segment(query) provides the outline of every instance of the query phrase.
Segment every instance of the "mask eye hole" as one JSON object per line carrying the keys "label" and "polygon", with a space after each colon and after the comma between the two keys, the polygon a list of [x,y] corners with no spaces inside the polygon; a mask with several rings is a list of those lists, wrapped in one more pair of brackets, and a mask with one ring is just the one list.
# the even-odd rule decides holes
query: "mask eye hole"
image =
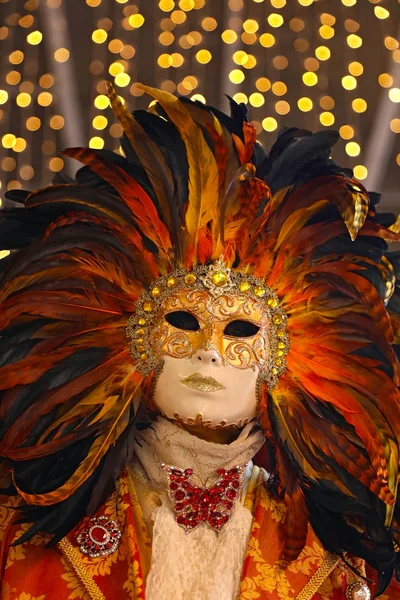
{"label": "mask eye hole", "polygon": [[165,315],[165,320],[171,325],[178,329],[189,331],[197,331],[201,328],[199,322],[196,317],[192,314],[186,311],[173,311]]}
{"label": "mask eye hole", "polygon": [[233,337],[250,337],[255,335],[260,329],[260,327],[251,322],[243,320],[233,320],[225,327],[224,334]]}

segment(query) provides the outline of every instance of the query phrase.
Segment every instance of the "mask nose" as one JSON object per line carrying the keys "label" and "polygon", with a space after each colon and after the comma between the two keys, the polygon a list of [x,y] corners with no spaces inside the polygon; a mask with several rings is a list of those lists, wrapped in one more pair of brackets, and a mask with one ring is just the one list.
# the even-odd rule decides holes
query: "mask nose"
{"label": "mask nose", "polygon": [[217,350],[212,349],[210,350],[200,350],[195,353],[192,358],[193,364],[198,364],[202,363],[203,365],[212,366],[223,366],[223,357],[219,354]]}

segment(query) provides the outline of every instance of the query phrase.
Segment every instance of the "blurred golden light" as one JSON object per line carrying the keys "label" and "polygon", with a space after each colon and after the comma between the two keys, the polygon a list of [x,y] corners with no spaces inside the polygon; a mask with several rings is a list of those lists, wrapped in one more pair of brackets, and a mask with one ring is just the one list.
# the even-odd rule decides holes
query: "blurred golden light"
{"label": "blurred golden light", "polygon": [[48,74],[45,74],[40,77],[39,82],[40,86],[45,89],[52,87],[54,83],[54,78],[52,75]]}
{"label": "blurred golden light", "polygon": [[282,100],[275,103],[275,109],[278,114],[283,115],[284,115],[290,112],[290,104],[286,101]]}
{"label": "blurred golden light", "polygon": [[308,50],[309,46],[309,42],[304,38],[299,38],[295,40],[294,39],[293,45],[296,51],[299,52],[305,52]]}
{"label": "blurred golden light", "polygon": [[22,51],[16,50],[9,55],[9,62],[13,64],[21,64],[24,59],[24,54]]}
{"label": "blurred golden light", "polygon": [[17,105],[24,108],[30,105],[32,99],[30,94],[24,92],[17,95],[16,100]]}
{"label": "blurred golden light", "polygon": [[327,126],[331,126],[335,122],[335,118],[333,114],[330,112],[324,112],[320,114],[319,119],[322,125]]}
{"label": "blurred golden light", "polygon": [[110,100],[109,100],[108,96],[104,95],[105,94],[101,94],[97,96],[96,97],[94,101],[94,106],[98,109],[102,110],[107,108],[110,104]]}
{"label": "blurred golden light", "polygon": [[299,4],[303,6],[310,6],[313,2],[315,0],[298,0]]}
{"label": "blurred golden light", "polygon": [[104,80],[100,80],[96,85],[96,90],[98,94],[106,94],[107,90],[107,82]]}
{"label": "blurred golden light", "polygon": [[179,44],[183,49],[187,49],[191,48],[193,44],[191,42],[187,35],[184,35],[179,38]]}
{"label": "blurred golden light", "polygon": [[230,29],[229,29],[222,31],[221,37],[224,42],[228,44],[232,44],[236,41],[238,36],[237,36],[236,32]]}
{"label": "blurred golden light", "polygon": [[303,30],[305,26],[304,21],[298,18],[292,18],[289,22],[289,26],[291,30],[295,32],[299,32]]}
{"label": "blurred golden light", "polygon": [[257,21],[253,19],[247,19],[243,24],[243,29],[248,33],[255,33],[259,30],[259,25]]}
{"label": "blurred golden light", "polygon": [[396,161],[399,166],[400,166],[400,153],[398,153],[396,157]]}
{"label": "blurred golden light", "polygon": [[322,97],[321,97],[319,102],[322,109],[323,108],[324,110],[328,110],[328,111],[333,109],[335,105],[335,103],[334,99],[330,96],[324,96]]}
{"label": "blurred golden light", "polygon": [[288,65],[288,60],[285,56],[281,55],[274,57],[273,62],[274,67],[279,70],[284,70]]}
{"label": "blurred golden light", "polygon": [[389,11],[388,10],[384,8],[379,6],[375,6],[374,9],[375,16],[379,19],[385,19],[389,17],[390,15]]}
{"label": "blurred golden light", "polygon": [[318,77],[316,73],[307,71],[309,72],[307,72],[303,73],[302,78],[304,84],[308,86],[313,86],[317,84],[318,82]]}
{"label": "blurred golden light", "polygon": [[171,13],[170,17],[174,24],[181,24],[185,21],[187,17],[185,13],[186,12],[184,12],[180,10],[176,10]]}
{"label": "blurred golden light", "polygon": [[399,49],[399,41],[394,38],[390,36],[386,36],[384,42],[385,46],[387,49],[392,51],[397,49],[398,47]]}
{"label": "blurred golden light", "polygon": [[235,51],[232,57],[234,62],[239,65],[243,65],[248,59],[248,55],[245,51],[241,50]]}
{"label": "blurred golden light", "polygon": [[58,172],[62,170],[64,166],[64,162],[62,158],[58,157],[53,157],[49,162],[49,167],[52,172]]}
{"label": "blurred golden light", "polygon": [[323,25],[332,26],[336,23],[336,17],[333,15],[328,13],[324,13],[320,15],[320,18],[321,22]]}
{"label": "blurred golden light", "polygon": [[119,53],[122,49],[124,45],[122,41],[118,39],[114,39],[109,42],[108,47],[109,51],[113,53]]}
{"label": "blurred golden light", "polygon": [[42,106],[48,106],[52,103],[53,97],[51,93],[47,92],[42,92],[38,95],[37,100],[38,104]]}
{"label": "blurred golden light", "polygon": [[303,112],[309,112],[313,107],[313,102],[310,98],[306,97],[302,97],[298,99],[297,104],[299,109]]}
{"label": "blurred golden light", "polygon": [[176,84],[171,80],[166,80],[162,82],[160,88],[164,91],[166,91],[170,93],[174,93],[176,89]]}
{"label": "blurred golden light", "polygon": [[275,43],[275,38],[272,34],[268,33],[265,33],[260,36],[259,41],[262,46],[267,48],[272,47]]}
{"label": "blurred golden light", "polygon": [[247,104],[248,102],[248,100],[247,95],[241,92],[240,92],[233,94],[233,100],[239,104],[242,103]]}
{"label": "blurred golden light", "polygon": [[96,7],[100,5],[102,0],[86,0],[86,4],[91,7]]}
{"label": "blurred golden light", "polygon": [[335,30],[330,26],[326,25],[322,25],[319,29],[319,32],[320,36],[324,39],[331,39],[335,34]]}
{"label": "blurred golden light", "polygon": [[390,121],[390,129],[395,133],[400,133],[400,118],[395,118]]}
{"label": "blurred golden light", "polygon": [[131,45],[124,45],[120,53],[121,57],[125,59],[129,59],[133,57],[134,56],[136,52],[135,48]]}
{"label": "blurred golden light", "polygon": [[348,68],[350,73],[354,76],[358,76],[362,75],[364,71],[364,67],[360,62],[354,61],[349,64]]}
{"label": "blurred golden light", "polygon": [[27,181],[33,178],[34,176],[34,169],[29,165],[24,165],[20,170],[19,172],[21,179]]}
{"label": "blurred golden light", "polygon": [[183,56],[179,53],[173,53],[171,54],[172,66],[176,68],[181,67],[184,61],[184,60]]}
{"label": "blurred golden light", "polygon": [[22,186],[20,182],[16,180],[11,180],[7,185],[7,190],[20,189],[22,189]]}
{"label": "blurred golden light", "polygon": [[249,98],[250,104],[255,107],[261,107],[265,102],[264,96],[260,93],[254,92],[256,93],[252,93]]}
{"label": "blurred golden light", "polygon": [[278,9],[282,8],[286,5],[287,1],[288,0],[270,0],[273,7]]}
{"label": "blurred golden light", "polygon": [[19,72],[15,71],[10,71],[6,76],[6,82],[10,85],[15,85],[19,83],[21,79],[21,76]]}
{"label": "blurred golden light", "polygon": [[367,102],[362,98],[357,98],[352,101],[352,107],[355,112],[360,113],[365,112],[367,108]]}
{"label": "blurred golden light", "polygon": [[172,0],[160,0],[159,4],[159,8],[163,11],[165,12],[169,12],[173,10],[175,6],[175,2]]}
{"label": "blurred golden light", "polygon": [[13,149],[14,152],[19,152],[17,153],[23,152],[26,148],[27,144],[25,139],[21,137],[17,137],[16,140],[16,142],[12,149]]}
{"label": "blurred golden light", "polygon": [[8,99],[8,92],[5,90],[0,89],[0,105],[1,105],[6,103]]}
{"label": "blurred golden light", "polygon": [[357,21],[350,19],[346,19],[344,24],[347,31],[351,32],[349,33],[354,33],[359,30],[360,26],[360,25]]}
{"label": "blurred golden light", "polygon": [[8,28],[4,26],[2,27],[0,27],[0,40],[6,39],[8,35]]}
{"label": "blurred golden light", "polygon": [[355,34],[349,34],[351,35],[347,36],[347,42],[349,46],[350,47],[355,49],[361,47],[362,45],[362,38],[359,36]]}
{"label": "blurred golden light", "polygon": [[130,16],[129,15],[128,21],[130,26],[136,29],[141,27],[144,23],[145,22],[145,18],[139,12],[138,14],[134,14]]}
{"label": "blurred golden light", "polygon": [[54,57],[57,62],[66,62],[69,58],[70,54],[68,49],[64,48],[60,48],[54,52]]}
{"label": "blurred golden light", "polygon": [[196,54],[196,60],[201,64],[206,64],[210,62],[212,58],[212,55],[210,51],[206,49],[200,49]]}
{"label": "blurred golden light", "polygon": [[359,155],[361,150],[360,146],[358,143],[354,142],[348,142],[345,147],[346,153],[350,156],[354,157]]}
{"label": "blurred golden light", "polygon": [[354,6],[356,4],[357,0],[341,0],[343,5],[349,7]]}
{"label": "blurred golden light", "polygon": [[172,67],[172,59],[170,55],[165,53],[164,53],[160,55],[157,60],[158,65],[163,68],[169,68],[171,65]]}
{"label": "blurred golden light", "polygon": [[36,45],[40,44],[43,38],[43,34],[40,31],[36,30],[37,31],[30,32],[27,36],[27,42],[32,45]]}
{"label": "blurred golden light", "polygon": [[320,66],[319,62],[316,58],[310,57],[304,60],[304,67],[309,71],[314,71],[318,70],[319,66]]}
{"label": "blurred golden light", "polygon": [[174,41],[175,37],[172,33],[168,31],[163,31],[159,36],[159,42],[163,45],[171,45]]}
{"label": "blurred golden light", "polygon": [[189,42],[193,45],[197,45],[202,42],[203,37],[201,33],[197,31],[190,31],[187,35],[188,42]]}
{"label": "blurred golden light", "polygon": [[265,131],[271,132],[277,129],[278,124],[277,123],[276,119],[272,117],[267,117],[262,120],[262,126]]}
{"label": "blurred golden light", "polygon": [[211,17],[207,17],[203,19],[201,25],[205,31],[213,31],[217,26],[218,25],[216,19],[215,19]]}
{"label": "blurred golden light", "polygon": [[28,81],[25,81],[20,84],[19,89],[20,92],[24,92],[30,95],[31,94],[32,94],[35,88],[33,83]]}
{"label": "blurred golden light", "polygon": [[113,123],[109,129],[109,134],[110,132],[111,137],[115,138],[119,138],[121,137],[123,133],[123,129],[120,123]]}
{"label": "blurred golden light", "polygon": [[284,21],[283,16],[277,13],[272,13],[268,15],[267,20],[270,26],[276,28],[280,27],[283,23]]}
{"label": "blurred golden light", "polygon": [[127,73],[123,72],[122,73],[118,73],[115,77],[115,84],[120,87],[125,87],[129,84],[131,80],[130,76]]}
{"label": "blurred golden light", "polygon": [[258,78],[256,82],[256,86],[259,91],[264,92],[268,91],[271,87],[271,83],[269,79],[265,77],[260,77],[262,78]]}
{"label": "blurred golden light", "polygon": [[340,127],[339,132],[341,137],[346,140],[351,139],[354,137],[354,128],[348,125],[344,125]]}
{"label": "blurred golden light", "polygon": [[193,10],[195,8],[195,4],[194,0],[180,0],[179,2],[179,6],[182,10],[187,11]]}
{"label": "blurred golden light", "polygon": [[97,29],[92,32],[92,39],[95,43],[100,44],[105,42],[108,36],[108,33],[103,29]]}
{"label": "blurred golden light", "polygon": [[108,124],[108,120],[105,116],[101,115],[98,115],[93,118],[92,123],[93,127],[98,130],[102,130],[106,128]]}
{"label": "blurred golden light", "polygon": [[378,81],[381,87],[391,87],[393,84],[393,78],[390,74],[386,73],[379,74]]}
{"label": "blurred golden light", "polygon": [[368,172],[367,168],[363,165],[358,165],[354,167],[353,172],[355,177],[359,180],[363,180],[368,176]]}
{"label": "blurred golden light", "polygon": [[191,96],[191,100],[196,101],[203,102],[201,103],[206,104],[206,98],[201,94],[198,93]]}
{"label": "blurred golden light", "polygon": [[352,90],[356,88],[357,86],[357,80],[352,75],[348,75],[341,78],[343,79],[341,80],[343,88],[347,90]]}
{"label": "blurred golden light", "polygon": [[17,139],[15,135],[9,133],[2,136],[2,143],[3,147],[9,149],[13,148],[16,143],[16,139]]}
{"label": "blurred golden light", "polygon": [[16,165],[16,162],[14,158],[10,157],[7,157],[3,159],[2,164],[2,169],[7,172],[9,172],[15,169]]}
{"label": "blurred golden light", "polygon": [[329,48],[325,46],[320,46],[316,48],[315,53],[316,57],[320,60],[328,60],[331,56],[331,52]]}
{"label": "blurred golden light", "polygon": [[241,35],[241,38],[243,42],[247,45],[251,45],[255,43],[257,40],[258,39],[257,34],[252,33],[248,33],[244,31]]}
{"label": "blurred golden light", "polygon": [[36,131],[40,128],[41,124],[41,120],[38,117],[32,116],[27,119],[25,124],[27,129],[30,131]]}
{"label": "blurred golden light", "polygon": [[104,146],[104,141],[101,137],[97,136],[93,136],[89,141],[89,147],[93,149],[102,149]]}
{"label": "blurred golden light", "polygon": [[102,18],[97,21],[97,28],[100,29],[104,29],[107,33],[113,26],[113,22],[111,19],[107,18]]}
{"label": "blurred golden light", "polygon": [[389,90],[389,97],[392,102],[396,103],[400,102],[400,88],[391,88],[393,89]]}
{"label": "blurred golden light", "polygon": [[169,18],[165,18],[161,20],[160,26],[162,30],[172,31],[176,28],[176,24]]}
{"label": "blurred golden light", "polygon": [[31,15],[25,15],[19,19],[18,24],[22,27],[27,28],[31,27],[34,22],[34,17]]}
{"label": "blurred golden light", "polygon": [[228,0],[228,7],[233,11],[240,11],[243,7],[243,0]]}
{"label": "blurred golden light", "polygon": [[192,91],[193,90],[198,86],[198,80],[193,76],[186,76],[183,80],[182,82],[183,86],[186,90]]}
{"label": "blurred golden light", "polygon": [[51,128],[55,130],[59,130],[63,128],[65,122],[64,118],[60,115],[55,115],[50,119],[49,123]]}
{"label": "blurred golden light", "polygon": [[285,83],[280,81],[279,81],[272,83],[272,91],[275,95],[280,96],[281,96],[285,95],[287,91],[287,87]]}
{"label": "blurred golden light", "polygon": [[243,82],[245,78],[244,74],[241,70],[237,69],[233,69],[229,74],[229,78],[231,82],[235,84],[239,84]]}
{"label": "blurred golden light", "polygon": [[122,63],[118,62],[114,62],[110,65],[109,69],[109,73],[113,76],[115,77],[119,74],[124,72],[124,67]]}

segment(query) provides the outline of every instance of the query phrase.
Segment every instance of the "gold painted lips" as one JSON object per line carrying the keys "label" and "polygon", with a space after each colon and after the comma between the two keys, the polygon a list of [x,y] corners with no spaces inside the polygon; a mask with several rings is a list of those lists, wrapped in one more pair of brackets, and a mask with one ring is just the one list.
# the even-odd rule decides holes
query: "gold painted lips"
{"label": "gold painted lips", "polygon": [[210,376],[203,376],[199,373],[195,373],[191,375],[182,379],[181,381],[184,385],[193,389],[206,392],[212,392],[220,390],[225,389],[225,386],[218,382],[217,380]]}

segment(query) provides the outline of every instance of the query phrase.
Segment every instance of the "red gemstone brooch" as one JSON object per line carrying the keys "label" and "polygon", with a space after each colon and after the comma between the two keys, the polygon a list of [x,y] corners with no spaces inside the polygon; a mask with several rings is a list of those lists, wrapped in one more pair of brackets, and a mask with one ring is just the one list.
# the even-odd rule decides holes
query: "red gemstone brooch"
{"label": "red gemstone brooch", "polygon": [[118,548],[121,537],[121,533],[115,521],[109,519],[105,516],[91,518],[89,522],[89,526],[84,529],[78,534],[76,539],[82,553],[88,555],[92,558],[100,556],[106,556],[112,553]]}
{"label": "red gemstone brooch", "polygon": [[174,466],[161,464],[168,477],[168,494],[176,514],[175,521],[188,533],[193,530],[202,522],[208,523],[211,528],[218,532],[230,518],[235,501],[239,498],[242,485],[242,476],[246,465],[236,466],[228,470],[221,468],[217,470],[219,476],[216,482],[210,487],[201,487],[194,484],[189,480],[193,473],[192,469],[180,469]]}

